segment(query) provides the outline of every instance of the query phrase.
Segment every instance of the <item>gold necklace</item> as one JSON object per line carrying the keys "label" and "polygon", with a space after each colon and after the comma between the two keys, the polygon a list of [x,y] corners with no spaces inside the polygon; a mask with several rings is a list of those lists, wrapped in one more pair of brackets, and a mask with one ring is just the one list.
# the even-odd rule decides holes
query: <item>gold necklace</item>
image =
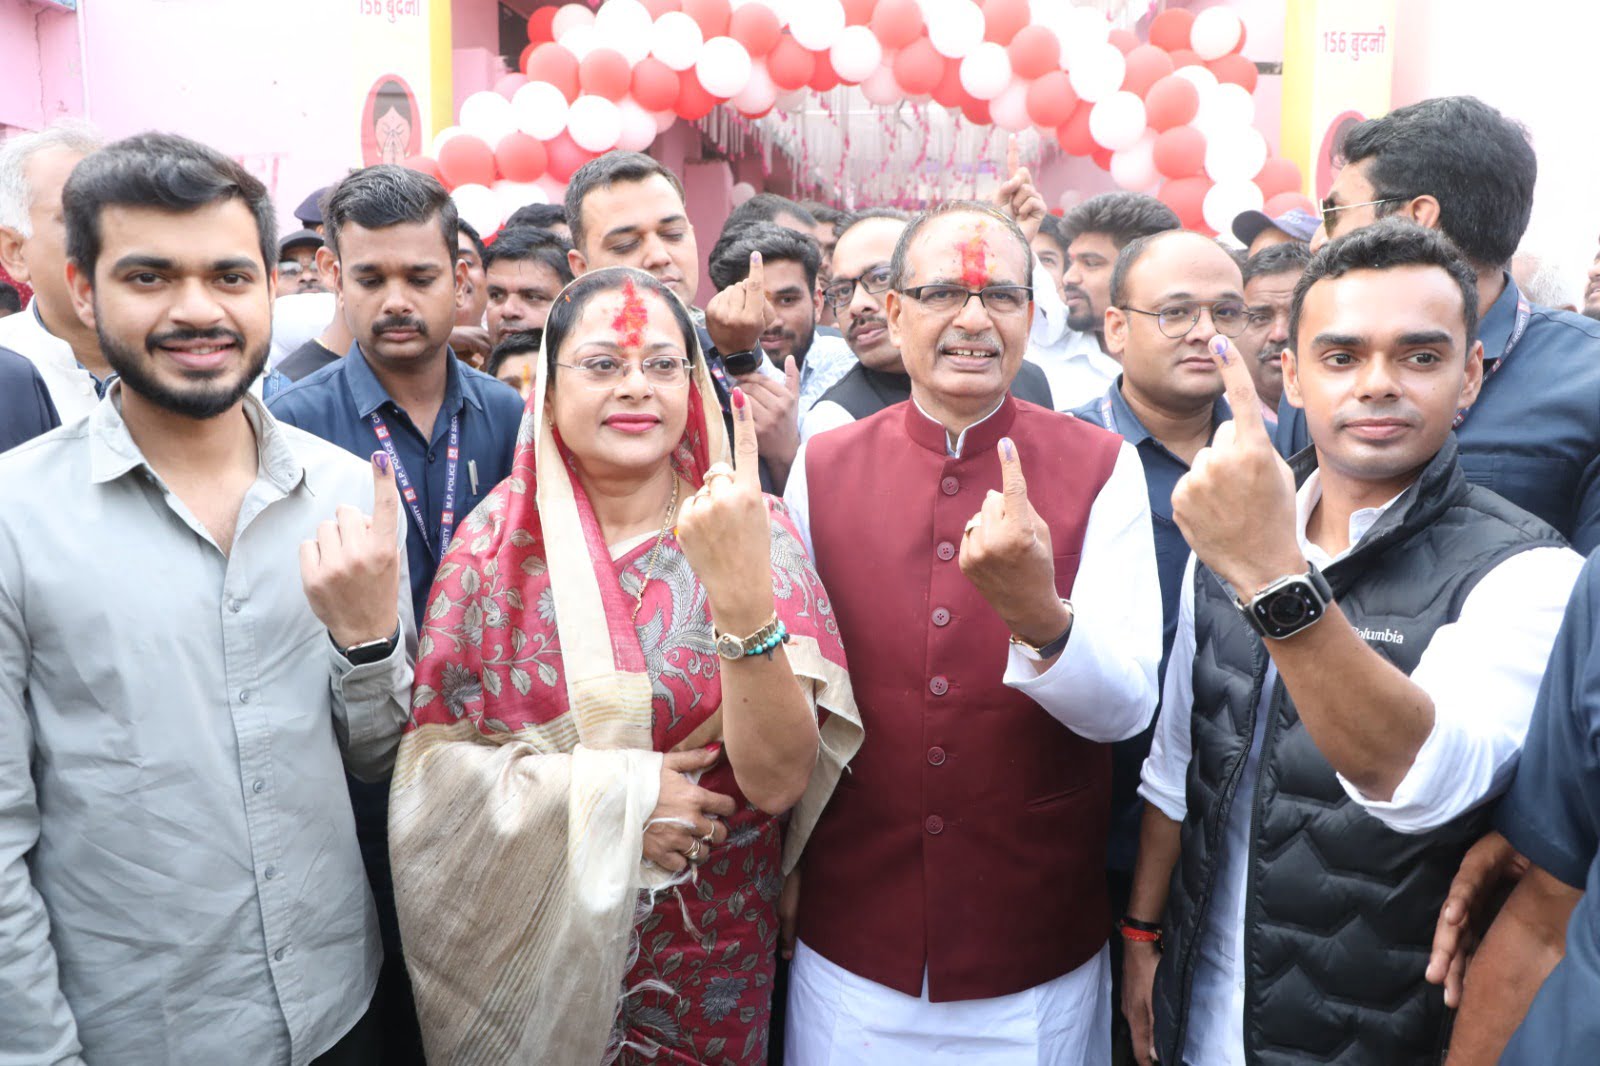
{"label": "gold necklace", "polygon": [[632,617],[632,624],[637,625],[637,617],[642,607],[643,595],[653,575],[664,539],[671,527],[679,496],[680,486],[679,479],[674,471],[672,492],[664,519],[650,554],[649,562],[644,579],[637,594],[635,607]]}

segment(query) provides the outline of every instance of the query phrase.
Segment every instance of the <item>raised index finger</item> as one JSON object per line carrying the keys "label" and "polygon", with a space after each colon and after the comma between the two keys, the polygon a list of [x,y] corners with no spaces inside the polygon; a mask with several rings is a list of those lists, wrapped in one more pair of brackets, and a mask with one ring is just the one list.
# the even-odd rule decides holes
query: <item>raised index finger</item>
{"label": "raised index finger", "polygon": [[380,450],[372,454],[371,460],[374,478],[374,505],[372,519],[372,531],[384,543],[392,544],[397,540],[399,499],[391,462],[386,452]]}
{"label": "raised index finger", "polygon": [[1223,377],[1227,399],[1232,410],[1236,439],[1271,446],[1261,411],[1260,400],[1242,356],[1228,338],[1218,335],[1211,340],[1210,352]]}
{"label": "raised index finger", "polygon": [[757,437],[752,402],[742,388],[736,387],[731,394],[734,429],[734,464],[736,482],[760,493],[759,459]]}
{"label": "raised index finger", "polygon": [[751,253],[749,270],[746,281],[747,287],[760,297],[764,298],[764,268],[761,253],[757,251]]}

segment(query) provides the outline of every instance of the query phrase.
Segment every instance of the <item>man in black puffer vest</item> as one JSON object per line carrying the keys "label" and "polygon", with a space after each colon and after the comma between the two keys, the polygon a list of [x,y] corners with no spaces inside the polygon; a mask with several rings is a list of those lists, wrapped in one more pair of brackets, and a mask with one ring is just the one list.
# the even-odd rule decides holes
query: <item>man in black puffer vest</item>
{"label": "man in black puffer vest", "polygon": [[1451,426],[1477,396],[1483,374],[1474,275],[1445,239],[1412,223],[1392,219],[1364,229],[1322,248],[1295,289],[1284,384],[1293,404],[1304,410],[1313,446],[1286,465],[1272,449],[1246,367],[1231,344],[1215,347],[1236,421],[1222,428],[1173,493],[1174,517],[1193,549],[1158,729],[1141,788],[1147,804],[1126,937],[1125,1001],[1142,1060],[1192,1064],[1398,1064],[1438,1062],[1445,1049],[1449,1023],[1440,990],[1423,979],[1436,917],[1462,856],[1488,825],[1489,804],[1510,778],[1565,603],[1582,563],[1551,527],[1464,478]]}

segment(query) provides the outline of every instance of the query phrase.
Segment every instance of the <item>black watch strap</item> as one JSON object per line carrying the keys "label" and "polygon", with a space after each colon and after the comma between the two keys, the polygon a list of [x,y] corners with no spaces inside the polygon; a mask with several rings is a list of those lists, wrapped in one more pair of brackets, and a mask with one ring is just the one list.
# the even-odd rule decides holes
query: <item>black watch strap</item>
{"label": "black watch strap", "polygon": [[[365,642],[347,647],[339,647],[335,641],[335,646],[342,657],[355,666],[366,665],[383,661],[391,655],[400,642],[400,628],[397,624],[395,632],[388,638]],[[333,642],[331,632],[328,639]]]}

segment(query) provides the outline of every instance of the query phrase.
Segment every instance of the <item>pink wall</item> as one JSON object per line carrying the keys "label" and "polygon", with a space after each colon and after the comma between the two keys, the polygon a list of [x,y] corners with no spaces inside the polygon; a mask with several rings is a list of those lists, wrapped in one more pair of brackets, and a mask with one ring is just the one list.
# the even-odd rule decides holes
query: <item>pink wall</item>
{"label": "pink wall", "polygon": [[0,0],[0,125],[35,130],[64,115],[82,113],[83,101],[78,33],[79,17],[73,11],[16,0]]}

